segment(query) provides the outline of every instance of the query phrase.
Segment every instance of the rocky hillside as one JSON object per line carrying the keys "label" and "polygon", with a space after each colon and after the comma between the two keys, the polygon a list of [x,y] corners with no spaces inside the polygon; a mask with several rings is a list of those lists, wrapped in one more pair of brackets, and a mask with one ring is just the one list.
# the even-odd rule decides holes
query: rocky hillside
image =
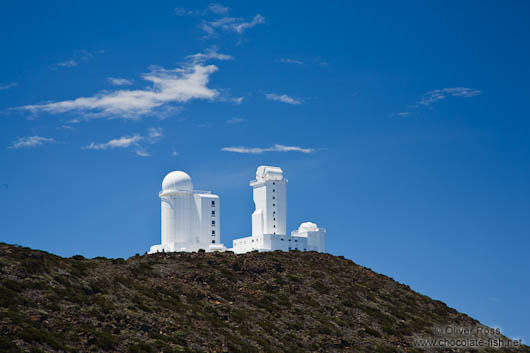
{"label": "rocky hillside", "polygon": [[[85,258],[78,256],[63,258],[44,252],[0,243],[0,352],[109,352],[333,352],[422,352],[426,350],[411,346],[412,339],[432,335],[433,327],[448,325],[470,327],[478,325],[477,321],[448,307],[443,303],[412,291],[409,287],[343,258],[326,254],[294,252],[251,253],[242,255],[230,253],[178,253],[136,256],[127,259]],[[530,352],[529,347],[505,351]],[[452,352],[452,350],[432,349],[437,352]]]}

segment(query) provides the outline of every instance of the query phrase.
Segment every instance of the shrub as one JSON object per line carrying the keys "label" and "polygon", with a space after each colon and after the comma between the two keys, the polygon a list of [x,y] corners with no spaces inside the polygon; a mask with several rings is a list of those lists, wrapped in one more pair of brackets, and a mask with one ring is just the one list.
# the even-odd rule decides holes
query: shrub
{"label": "shrub", "polygon": [[366,327],[365,330],[366,333],[372,336],[377,337],[381,337],[380,333],[376,330],[370,327]]}
{"label": "shrub", "polygon": [[1,352],[10,353],[16,353],[21,352],[21,349],[12,341],[10,337],[6,336],[0,336],[0,350]]}

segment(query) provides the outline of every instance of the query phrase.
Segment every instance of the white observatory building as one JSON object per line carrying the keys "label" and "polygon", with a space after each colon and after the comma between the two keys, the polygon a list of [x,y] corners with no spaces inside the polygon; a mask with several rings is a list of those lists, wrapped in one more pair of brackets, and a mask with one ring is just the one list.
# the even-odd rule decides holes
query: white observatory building
{"label": "white observatory building", "polygon": [[207,251],[227,250],[220,241],[220,203],[219,196],[215,195],[208,191],[193,190],[192,180],[187,173],[180,171],[173,171],[164,178],[162,184],[162,190],[159,194],[161,201],[161,244],[151,246],[149,253],[182,251],[187,252],[197,251],[202,248]]}
{"label": "white observatory building", "polygon": [[208,191],[193,190],[192,180],[189,175],[181,171],[174,171],[166,175],[162,183],[162,190],[159,194],[161,201],[161,244],[151,246],[149,253],[166,252],[193,252],[202,249],[206,251],[223,251],[230,250],[236,253],[243,253],[253,251],[295,250],[325,252],[325,242],[326,230],[311,222],[303,222],[298,229],[287,235],[287,186],[288,180],[284,178],[282,168],[269,166],[259,166],[256,173],[256,179],[249,183],[253,188],[253,198],[256,210],[252,213],[252,236],[233,240],[233,248],[228,249],[221,243],[220,230],[220,197]]}
{"label": "white observatory building", "polygon": [[269,251],[280,250],[287,251],[292,250],[325,252],[325,239],[326,229],[317,227],[316,223],[306,222],[302,223],[299,228],[288,235],[286,231],[287,217],[287,186],[288,180],[284,178],[282,169],[278,167],[266,166],[259,166],[256,173],[256,179],[249,183],[253,188],[253,198],[255,206],[255,210],[252,215],[252,236],[234,240],[232,250],[236,253],[243,253],[251,251]]}

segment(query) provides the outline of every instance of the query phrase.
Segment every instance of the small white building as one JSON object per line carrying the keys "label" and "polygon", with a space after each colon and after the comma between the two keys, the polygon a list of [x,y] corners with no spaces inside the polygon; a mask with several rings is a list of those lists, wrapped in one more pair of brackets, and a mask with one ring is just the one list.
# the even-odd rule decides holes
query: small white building
{"label": "small white building", "polygon": [[306,222],[302,223],[299,228],[288,235],[286,231],[287,217],[287,180],[283,176],[283,172],[280,167],[264,166],[259,166],[256,173],[256,180],[249,182],[253,189],[253,198],[255,205],[255,210],[252,215],[252,236],[234,240],[232,250],[236,253],[243,253],[253,251],[268,251],[281,250],[286,251],[293,250],[325,252],[325,229],[317,227],[316,223]]}
{"label": "small white building", "polygon": [[161,244],[151,246],[149,253],[182,251],[191,252],[201,249],[208,251],[226,250],[220,239],[220,197],[208,191],[193,190],[192,180],[187,173],[180,171],[174,171],[166,175],[162,183],[162,190],[159,194],[161,201]]}

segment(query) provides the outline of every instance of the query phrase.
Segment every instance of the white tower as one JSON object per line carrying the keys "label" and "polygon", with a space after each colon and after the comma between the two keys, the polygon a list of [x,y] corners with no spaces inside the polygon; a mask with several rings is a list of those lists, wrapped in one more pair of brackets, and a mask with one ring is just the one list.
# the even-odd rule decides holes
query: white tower
{"label": "white tower", "polygon": [[250,184],[253,188],[253,198],[255,205],[255,210],[252,215],[252,236],[259,236],[265,234],[286,235],[287,211],[287,179],[283,178],[282,168],[269,166],[259,166],[256,172],[256,180],[251,181]]}
{"label": "white tower", "polygon": [[253,189],[253,198],[255,205],[255,210],[252,215],[252,235],[234,240],[231,250],[237,253],[243,253],[251,251],[273,251],[277,250],[288,251],[292,250],[325,252],[325,244],[326,230],[311,222],[303,222],[298,229],[287,235],[286,229],[287,217],[287,180],[283,176],[282,168],[270,166],[259,166],[256,172],[256,180],[249,182]]}
{"label": "white tower", "polygon": [[190,177],[187,173],[180,171],[174,171],[166,175],[162,183],[162,190],[159,194],[161,201],[161,244],[152,246],[149,252],[196,251],[200,249],[208,250],[221,250],[225,248],[220,242],[220,207],[219,196],[212,194],[208,191],[193,190],[193,185]]}

